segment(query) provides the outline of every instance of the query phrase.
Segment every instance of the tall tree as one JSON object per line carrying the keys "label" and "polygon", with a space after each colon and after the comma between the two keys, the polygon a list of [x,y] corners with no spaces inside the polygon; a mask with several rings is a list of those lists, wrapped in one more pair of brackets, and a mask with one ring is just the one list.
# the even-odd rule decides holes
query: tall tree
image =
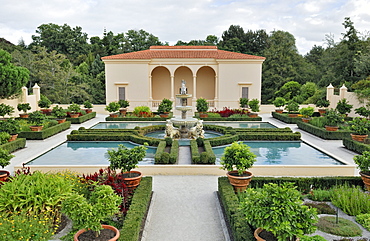
{"label": "tall tree", "polygon": [[11,54],[4,50],[0,48],[0,99],[10,98],[15,95],[21,93],[21,88],[26,85],[29,78],[29,72],[27,68],[21,67],[16,66],[11,63]]}
{"label": "tall tree", "polygon": [[136,31],[138,30],[128,30],[128,32],[124,34],[123,43],[123,52],[131,52],[149,49],[151,47],[149,46],[158,45],[164,45],[163,43],[159,41],[159,38],[141,29],[142,30]]}

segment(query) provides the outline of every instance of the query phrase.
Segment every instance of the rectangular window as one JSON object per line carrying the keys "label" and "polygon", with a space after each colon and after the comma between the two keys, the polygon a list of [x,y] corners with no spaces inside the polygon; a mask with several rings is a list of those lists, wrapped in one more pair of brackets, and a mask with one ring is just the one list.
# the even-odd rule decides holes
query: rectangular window
{"label": "rectangular window", "polygon": [[125,87],[119,87],[118,91],[119,89],[119,100],[126,100],[125,91]]}
{"label": "rectangular window", "polygon": [[248,94],[249,90],[249,87],[242,87],[242,96],[240,97],[245,98],[247,98],[248,100],[249,92]]}

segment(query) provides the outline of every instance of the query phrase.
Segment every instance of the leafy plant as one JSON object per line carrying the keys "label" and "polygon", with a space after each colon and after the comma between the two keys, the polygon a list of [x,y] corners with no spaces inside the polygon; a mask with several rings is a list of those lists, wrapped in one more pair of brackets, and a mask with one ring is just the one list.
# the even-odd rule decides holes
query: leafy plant
{"label": "leafy plant", "polygon": [[233,171],[235,167],[238,172],[239,175],[242,175],[243,172],[252,167],[254,163],[256,160],[256,156],[251,150],[250,152],[250,147],[245,144],[241,142],[234,142],[229,146],[225,148],[224,153],[221,158],[221,165],[223,166],[222,169],[229,171]]}
{"label": "leafy plant", "polygon": [[43,124],[46,119],[46,115],[39,111],[34,111],[29,114],[29,116],[28,120],[32,123],[37,126],[39,126],[43,125]]}
{"label": "leafy plant", "polygon": [[9,115],[10,116],[13,112],[14,114],[14,108],[12,106],[4,104],[5,103],[1,103],[0,106],[0,117],[1,115],[4,119],[5,115]]}
{"label": "leafy plant", "polygon": [[98,185],[94,187],[94,191],[92,191],[91,196],[87,199],[82,195],[74,193],[67,196],[62,205],[62,212],[66,214],[73,222],[74,227],[80,229],[91,230],[95,232],[97,237],[100,232],[101,228],[101,222],[108,217],[112,216],[119,211],[118,205],[119,205],[121,201],[121,197],[115,194],[113,190],[110,186],[106,185]]}
{"label": "leafy plant", "polygon": [[346,99],[344,98],[340,100],[339,100],[336,107],[337,111],[343,115],[348,114],[351,110],[353,106],[354,105],[350,105]]}
{"label": "leafy plant", "polygon": [[361,154],[363,155],[357,155],[353,157],[353,159],[356,165],[357,165],[361,172],[365,173],[370,174],[370,151],[365,151]]}
{"label": "leafy plant", "polygon": [[11,154],[6,150],[0,148],[0,165],[3,169],[4,168],[10,164],[10,160],[15,156]]}
{"label": "leafy plant", "polygon": [[107,152],[109,156],[110,167],[112,170],[121,169],[121,173],[126,172],[130,172],[133,168],[137,167],[137,164],[145,157],[147,148],[144,146],[136,146],[133,148],[129,149],[120,143],[117,150],[113,149],[112,150],[108,150]]}
{"label": "leafy plant", "polygon": [[57,105],[56,105],[52,110],[53,113],[56,117],[61,119],[67,116],[67,111]]}
{"label": "leafy plant", "polygon": [[31,107],[29,103],[19,103],[17,106],[18,111],[24,111],[22,112],[27,113],[27,110],[31,110]]}
{"label": "leafy plant", "polygon": [[239,104],[241,108],[248,108],[248,104],[249,100],[246,98],[240,98],[239,100]]}
{"label": "leafy plant", "polygon": [[11,137],[11,135],[9,133],[5,132],[0,132],[0,145],[7,143],[8,141]]}
{"label": "leafy plant", "polygon": [[68,110],[73,114],[77,114],[81,109],[80,105],[79,104],[71,103],[73,104],[69,105]]}
{"label": "leafy plant", "polygon": [[278,241],[282,241],[291,240],[297,237],[301,237],[305,234],[314,232],[316,228],[314,225],[317,220],[317,215],[315,210],[303,205],[300,192],[296,188],[293,183],[286,182],[279,185],[274,183],[264,184],[263,188],[256,189],[252,188],[247,189],[241,202],[241,209],[245,216],[248,223],[254,227],[259,227],[274,234]]}
{"label": "leafy plant", "polygon": [[299,104],[297,102],[293,101],[289,101],[285,108],[289,113],[293,112],[297,112],[299,109]]}
{"label": "leafy plant", "polygon": [[349,129],[353,132],[353,134],[361,135],[365,135],[369,134],[370,130],[370,120],[365,119],[365,118],[356,117],[351,121],[347,121]]}
{"label": "leafy plant", "polygon": [[259,106],[260,108],[259,101],[258,99],[253,99],[249,101],[249,107],[250,107],[252,112],[259,112]]}
{"label": "leafy plant", "polygon": [[173,102],[171,100],[164,98],[160,104],[159,104],[158,108],[158,112],[162,113],[166,113],[171,112],[172,108],[172,106]]}
{"label": "leafy plant", "polygon": [[133,113],[135,116],[140,117],[151,117],[152,115],[152,113],[149,107],[147,106],[138,106],[134,108]]}
{"label": "leafy plant", "polygon": [[365,213],[367,214],[360,214],[356,216],[356,222],[357,222],[363,226],[363,227],[369,231],[370,231],[370,213]]}
{"label": "leafy plant", "polygon": [[9,118],[9,119],[2,121],[0,121],[0,132],[6,132],[12,135],[17,134],[21,131],[20,122],[21,121],[16,120],[13,118]]}
{"label": "leafy plant", "polygon": [[198,98],[196,101],[196,106],[197,112],[207,112],[209,107],[209,105],[206,99],[202,98]]}
{"label": "leafy plant", "polygon": [[314,112],[314,108],[312,107],[304,107],[306,108],[301,108],[299,112],[300,112],[301,116],[302,114],[304,118],[308,118],[312,116]]}
{"label": "leafy plant", "polygon": [[330,101],[325,99],[320,99],[316,102],[316,106],[320,108],[326,107],[325,108],[329,106],[330,105]]}
{"label": "leafy plant", "polygon": [[356,109],[355,108],[355,113],[368,119],[369,121],[370,119],[370,103],[368,103],[365,108],[364,106],[363,106]]}
{"label": "leafy plant", "polygon": [[328,126],[338,126],[338,124],[344,121],[344,120],[341,114],[335,109],[330,109],[328,110],[327,110],[324,116],[325,124]]}
{"label": "leafy plant", "polygon": [[342,211],[351,216],[355,216],[361,214],[370,213],[370,200],[368,194],[364,192],[358,187],[351,187],[347,185],[343,185],[335,188],[333,190],[332,203],[336,206],[342,209]]}
{"label": "leafy plant", "polygon": [[125,100],[119,100],[118,103],[120,106],[120,108],[127,108],[129,105],[129,101]]}
{"label": "leafy plant", "polygon": [[40,100],[38,102],[38,106],[41,108],[48,108],[50,107],[52,103],[51,102],[46,96],[42,95],[41,94]]}
{"label": "leafy plant", "polygon": [[276,97],[274,101],[273,102],[274,106],[278,108],[281,107],[283,107],[286,103],[286,102],[285,98],[281,97]]}
{"label": "leafy plant", "polygon": [[89,109],[91,109],[93,107],[91,103],[92,102],[86,101],[83,103],[84,107],[84,108]]}
{"label": "leafy plant", "polygon": [[105,111],[106,110],[111,113],[117,112],[119,110],[120,106],[118,102],[111,102],[105,107]]}
{"label": "leafy plant", "polygon": [[330,190],[314,189],[306,196],[310,199],[314,201],[331,201],[331,199],[332,191]]}

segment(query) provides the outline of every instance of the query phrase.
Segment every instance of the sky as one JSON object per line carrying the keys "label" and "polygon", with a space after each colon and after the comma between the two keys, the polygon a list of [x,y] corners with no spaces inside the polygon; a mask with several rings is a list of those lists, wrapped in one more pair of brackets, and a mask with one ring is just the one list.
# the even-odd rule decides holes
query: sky
{"label": "sky", "polygon": [[61,25],[66,24],[73,28],[77,26],[82,27],[82,32],[87,33],[89,38],[95,36],[102,37],[104,30],[111,31],[115,34],[124,33],[131,29],[136,30],[142,29],[158,38],[162,42],[167,42],[172,46],[179,40],[187,42],[191,40],[205,40],[208,35],[214,35],[221,38],[223,32],[227,30],[232,25],[239,25],[246,31],[263,29],[270,33],[275,30],[282,30],[290,33],[296,38],[296,45],[300,54],[304,55],[315,45],[326,46],[325,35],[331,35],[337,43],[345,31],[343,24],[345,17],[350,17],[355,27],[361,34],[366,35],[370,29],[370,1],[366,0],[252,0],[104,0],[16,0],[0,0],[0,36],[16,45],[22,38],[28,45],[32,40],[31,36],[35,34],[39,25],[51,23]]}

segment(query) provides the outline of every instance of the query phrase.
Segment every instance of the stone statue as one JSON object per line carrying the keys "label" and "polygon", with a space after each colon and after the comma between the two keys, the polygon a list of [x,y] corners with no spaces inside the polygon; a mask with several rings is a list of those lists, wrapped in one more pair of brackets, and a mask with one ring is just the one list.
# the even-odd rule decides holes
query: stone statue
{"label": "stone statue", "polygon": [[178,129],[179,128],[174,127],[172,122],[169,120],[168,119],[166,124],[165,131],[165,138],[169,137],[172,138],[180,138],[180,133]]}
{"label": "stone statue", "polygon": [[204,133],[205,133],[203,129],[203,120],[198,120],[195,126],[191,128],[190,127],[189,133],[189,137],[195,139],[200,138],[204,138]]}
{"label": "stone statue", "polygon": [[180,94],[183,95],[187,94],[187,90],[186,85],[185,87],[186,82],[187,81],[183,80],[181,82]]}

